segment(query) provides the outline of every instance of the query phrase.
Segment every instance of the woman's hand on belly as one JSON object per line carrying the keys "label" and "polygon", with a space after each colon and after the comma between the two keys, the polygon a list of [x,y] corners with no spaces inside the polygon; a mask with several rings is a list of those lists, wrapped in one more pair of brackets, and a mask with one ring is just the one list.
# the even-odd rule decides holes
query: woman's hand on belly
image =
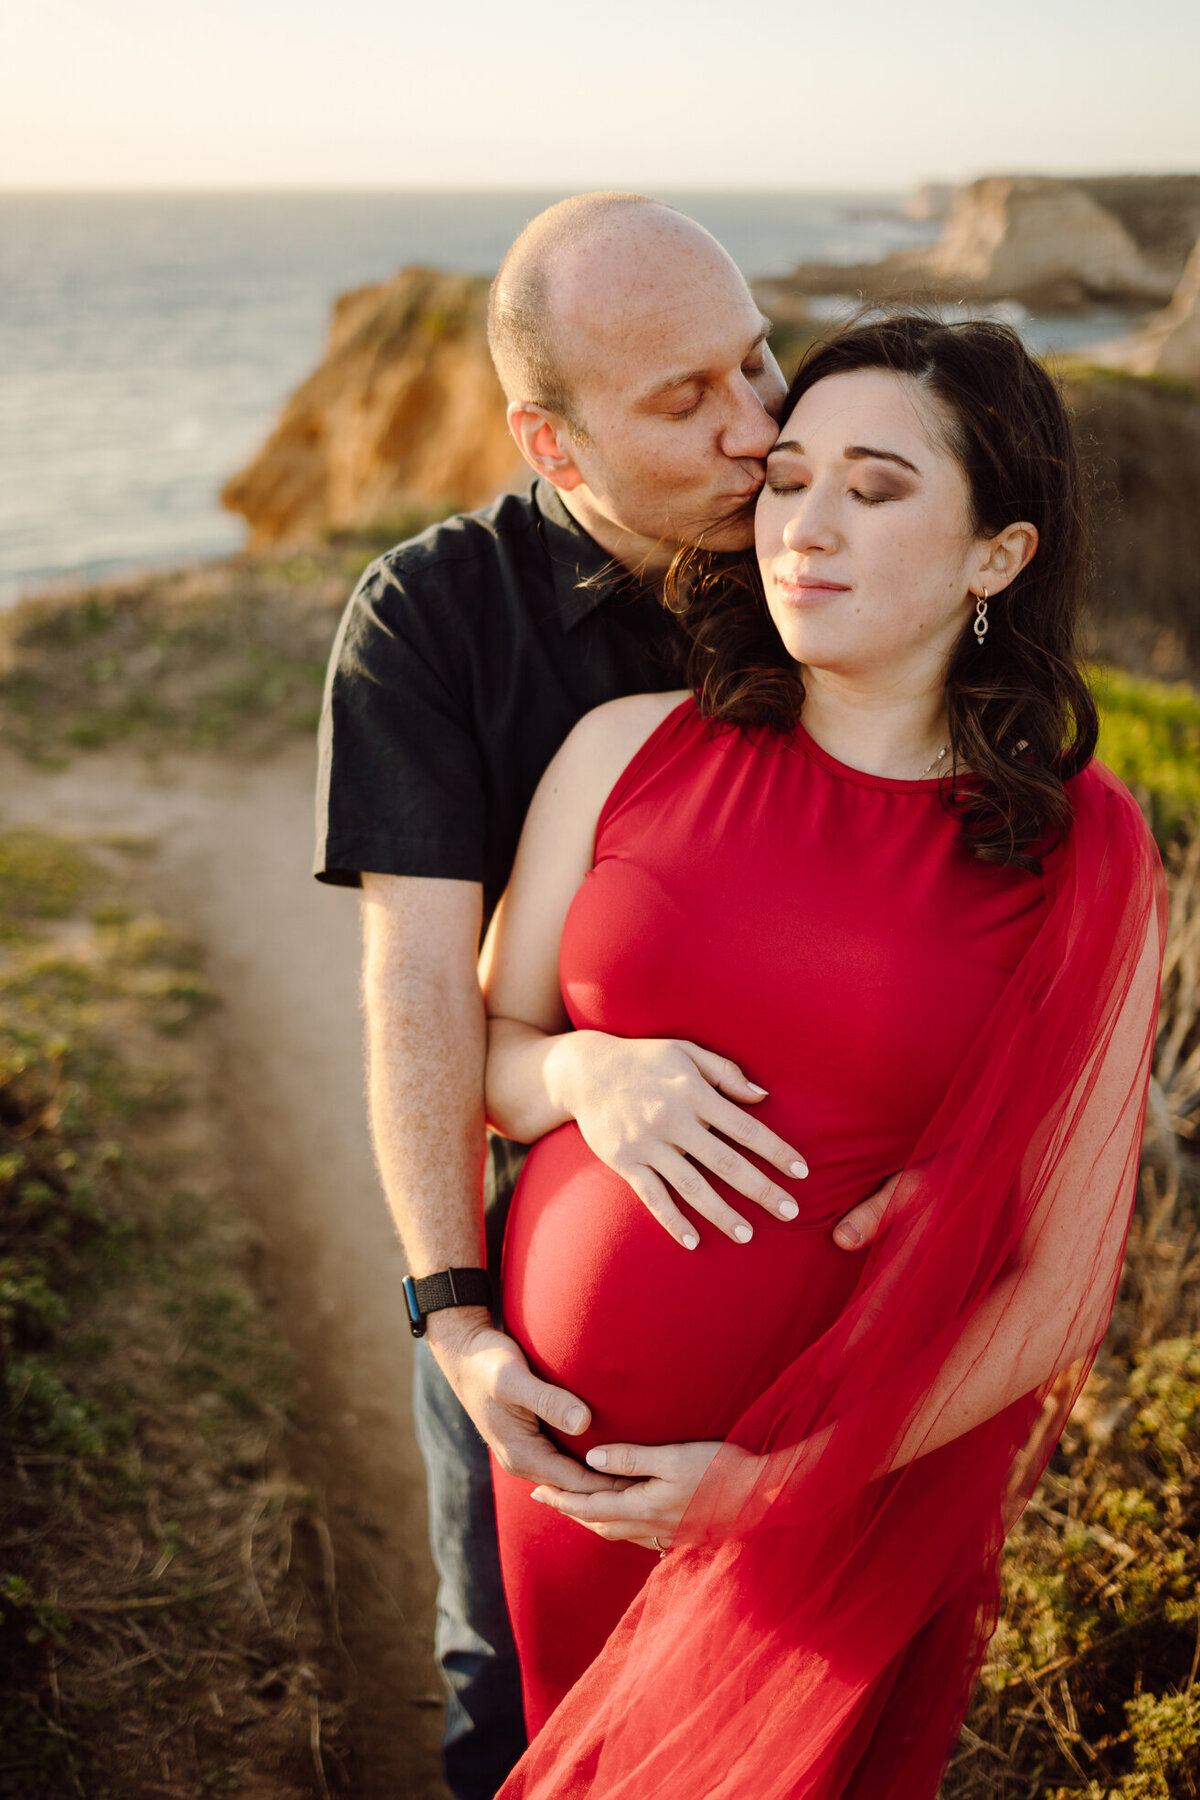
{"label": "woman's hand on belly", "polygon": [[734,1190],[781,1219],[797,1217],[797,1201],[740,1151],[747,1151],[795,1179],[808,1175],[803,1156],[742,1108],[765,1098],[766,1090],[755,1086],[731,1060],[682,1039],[624,1039],[600,1031],[582,1030],[559,1038],[546,1062],[546,1081],[563,1111],[575,1120],[591,1152],[625,1180],[664,1229],[688,1250],[700,1243],[695,1226],[680,1210],[669,1190],[736,1242],[750,1241],[752,1230],[740,1213],[720,1198],[701,1172],[708,1168]]}
{"label": "woman's hand on belly", "polygon": [[621,1479],[619,1487],[606,1493],[580,1494],[545,1485],[535,1488],[531,1497],[570,1518],[600,1536],[611,1541],[630,1541],[663,1551],[669,1548],[691,1499],[721,1445],[720,1441],[702,1441],[671,1445],[645,1446],[618,1444],[594,1447],[586,1457],[591,1468]]}

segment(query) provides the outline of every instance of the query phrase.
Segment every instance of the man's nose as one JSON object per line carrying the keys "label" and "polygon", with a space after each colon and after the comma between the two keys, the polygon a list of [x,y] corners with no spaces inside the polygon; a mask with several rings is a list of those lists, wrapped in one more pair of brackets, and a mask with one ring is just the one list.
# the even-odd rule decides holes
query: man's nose
{"label": "man's nose", "polygon": [[721,436],[721,448],[724,454],[732,459],[764,460],[778,437],[779,425],[769,412],[757,386],[739,373],[732,386]]}

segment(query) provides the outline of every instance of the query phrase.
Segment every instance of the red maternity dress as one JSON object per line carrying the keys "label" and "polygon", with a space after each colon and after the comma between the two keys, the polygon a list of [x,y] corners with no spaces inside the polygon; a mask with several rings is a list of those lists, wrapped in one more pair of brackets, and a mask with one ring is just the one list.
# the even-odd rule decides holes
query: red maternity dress
{"label": "red maternity dress", "polygon": [[[619,1035],[685,1038],[731,1057],[770,1093],[754,1112],[808,1158],[810,1177],[788,1183],[801,1213],[784,1223],[726,1190],[755,1233],[743,1247],[702,1222],[700,1247],[689,1254],[669,1237],[620,1178],[592,1155],[571,1123],[533,1146],[513,1202],[503,1258],[504,1322],[539,1374],[586,1399],[594,1421],[586,1438],[562,1441],[577,1456],[597,1442],[663,1443],[724,1437],[757,1396],[834,1322],[852,1295],[865,1261],[832,1243],[834,1222],[904,1165],[1037,928],[1046,902],[1043,881],[1025,872],[982,865],[963,849],[960,825],[940,803],[936,782],[883,779],[842,766],[806,735],[712,733],[689,699],[666,717],[623,772],[598,821],[594,861],[567,918],[561,949],[561,986],[573,1024]],[[652,1550],[602,1539],[529,1499],[531,1485],[495,1470],[503,1574],[520,1657],[529,1734],[535,1734],[601,1647],[658,1562]]]}

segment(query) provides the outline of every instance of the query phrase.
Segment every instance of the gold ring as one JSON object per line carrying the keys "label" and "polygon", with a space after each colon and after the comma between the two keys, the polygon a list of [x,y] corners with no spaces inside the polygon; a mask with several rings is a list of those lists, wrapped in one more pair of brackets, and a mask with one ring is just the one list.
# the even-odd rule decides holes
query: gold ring
{"label": "gold ring", "polygon": [[663,1547],[659,1542],[657,1535],[652,1535],[651,1542],[660,1558],[664,1558],[668,1553],[668,1549]]}

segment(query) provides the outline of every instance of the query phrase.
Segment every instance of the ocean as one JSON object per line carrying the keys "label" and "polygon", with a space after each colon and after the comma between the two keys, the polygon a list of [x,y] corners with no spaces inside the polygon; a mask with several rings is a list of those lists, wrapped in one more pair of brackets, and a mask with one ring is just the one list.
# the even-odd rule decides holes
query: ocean
{"label": "ocean", "polygon": [[[169,563],[233,551],[242,541],[242,524],[218,506],[218,489],[266,437],[282,401],[320,358],[332,300],[342,290],[380,280],[410,262],[489,274],[524,221],[558,196],[554,193],[0,194],[0,604],[50,581],[97,576],[141,563]],[[860,262],[929,239],[932,229],[904,218],[904,195],[694,192],[665,194],[715,232],[750,277],[784,273],[801,260]]]}

